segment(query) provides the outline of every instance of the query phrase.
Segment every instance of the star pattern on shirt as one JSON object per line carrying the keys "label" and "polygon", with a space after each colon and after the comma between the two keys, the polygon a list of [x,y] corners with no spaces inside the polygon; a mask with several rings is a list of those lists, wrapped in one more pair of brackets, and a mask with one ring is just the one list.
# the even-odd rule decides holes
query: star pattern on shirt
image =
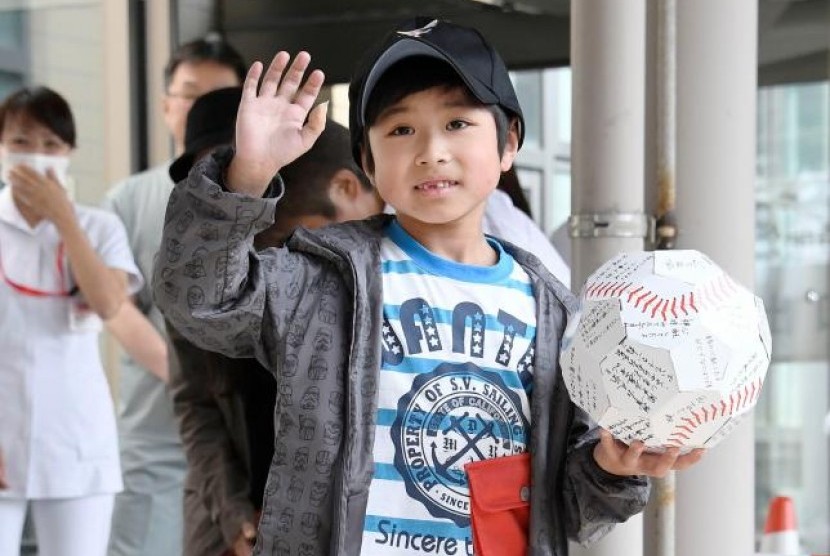
{"label": "star pattern on shirt", "polygon": [[472,315],[471,355],[475,357],[483,357],[484,324],[484,315],[479,311]]}
{"label": "star pattern on shirt", "polygon": [[480,331],[476,331],[474,326],[474,331],[471,338],[472,339],[471,348],[471,355],[477,357],[483,357],[483,335]]}
{"label": "star pattern on shirt", "polygon": [[401,354],[403,350],[402,346],[394,330],[385,316],[381,331],[383,348],[385,353],[389,353],[395,356],[390,360],[394,364],[400,363],[400,358],[396,356]]}
{"label": "star pattern on shirt", "polygon": [[535,353],[535,347],[534,343],[531,343],[525,353],[519,361],[517,365],[517,369],[520,373],[522,372],[526,372],[533,373],[533,360]]}
{"label": "star pattern on shirt", "polygon": [[441,343],[435,323],[431,308],[425,303],[421,307],[420,312],[422,316],[421,321],[424,327],[430,351],[435,351],[441,348]]}
{"label": "star pattern on shirt", "polygon": [[387,322],[383,326],[383,339],[387,345],[394,345],[396,342],[396,337],[391,327]]}

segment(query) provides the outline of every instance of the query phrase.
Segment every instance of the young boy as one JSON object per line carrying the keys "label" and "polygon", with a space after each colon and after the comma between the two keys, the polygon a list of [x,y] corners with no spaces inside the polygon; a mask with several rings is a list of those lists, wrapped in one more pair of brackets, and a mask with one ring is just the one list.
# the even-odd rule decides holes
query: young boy
{"label": "young boy", "polygon": [[[198,348],[169,326],[166,334],[175,354],[170,360],[170,388],[188,465],[184,494],[184,556],[249,556],[256,531],[255,515],[261,510],[266,479],[274,453],[274,427],[272,418],[278,386],[270,372],[253,359],[232,359]],[[256,236],[255,244],[261,248],[281,244],[297,225],[312,228],[335,222],[367,217],[382,212],[382,203],[352,157],[348,129],[329,120],[310,150],[280,171],[286,189],[277,207],[275,224]],[[185,179],[194,162],[215,148],[232,144],[241,88],[216,89],[198,98],[188,113],[184,154],[170,166],[170,176],[174,183]],[[286,399],[294,393],[284,388],[281,394]]]}
{"label": "young boy", "polygon": [[256,355],[294,396],[276,401],[276,443],[257,540],[257,554],[472,554],[466,463],[527,452],[531,454],[529,549],[532,554],[567,554],[567,538],[592,541],[642,508],[648,494],[648,476],[693,464],[700,454],[680,457],[675,449],[660,455],[644,453],[642,445],[623,446],[600,432],[569,399],[560,377],[557,347],[575,299],[532,255],[483,235],[480,224],[486,198],[515,157],[524,132],[521,111],[502,60],[474,29],[420,18],[400,27],[369,57],[350,86],[352,149],[375,187],[396,215],[294,233],[284,249],[251,250],[253,235],[270,224],[281,186],[276,172],[308,149],[325,125],[325,105],[311,110],[324,79],[317,69],[303,81],[310,56],[278,52],[256,90],[263,66],[256,62],[246,78],[238,116],[235,152],[214,155],[174,191],[167,215],[164,250],[155,269],[155,296],[169,320],[195,343],[236,356]]}

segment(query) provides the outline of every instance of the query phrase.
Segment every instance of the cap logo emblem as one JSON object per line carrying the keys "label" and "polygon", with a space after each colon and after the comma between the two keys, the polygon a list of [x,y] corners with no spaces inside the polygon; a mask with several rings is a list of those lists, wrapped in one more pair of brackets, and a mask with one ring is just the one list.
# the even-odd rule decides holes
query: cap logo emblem
{"label": "cap logo emblem", "polygon": [[436,27],[438,23],[437,19],[430,22],[426,25],[420,28],[408,31],[397,31],[398,34],[410,37],[417,38],[432,31],[432,29]]}

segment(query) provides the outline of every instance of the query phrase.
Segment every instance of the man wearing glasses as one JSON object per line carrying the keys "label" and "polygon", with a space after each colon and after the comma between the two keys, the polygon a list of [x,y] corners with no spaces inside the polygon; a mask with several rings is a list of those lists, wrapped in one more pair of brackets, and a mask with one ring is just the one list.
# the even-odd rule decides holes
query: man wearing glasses
{"label": "man wearing glasses", "polygon": [[[164,325],[161,314],[153,304],[149,288],[145,287],[133,299],[135,306],[129,305],[111,323],[110,330],[123,344],[126,354],[121,360],[119,390],[119,431],[124,490],[116,499],[109,556],[149,556],[182,554],[183,509],[183,486],[186,464],[167,386],[166,355],[152,359],[146,353],[148,345],[162,346],[157,352],[164,355]],[[165,69],[164,121],[172,136],[176,157],[184,152],[185,126],[187,115],[194,100],[203,94],[216,89],[241,85],[247,68],[239,53],[219,37],[208,37],[182,45],[174,52]],[[124,223],[135,260],[144,276],[151,276],[153,261],[160,248],[170,249],[176,246],[160,246],[162,227],[168,199],[174,185],[168,174],[170,160],[163,164],[127,178],[113,187],[107,197],[105,207],[116,213]],[[149,330],[153,341],[134,331]],[[148,327],[147,318],[155,331]]]}

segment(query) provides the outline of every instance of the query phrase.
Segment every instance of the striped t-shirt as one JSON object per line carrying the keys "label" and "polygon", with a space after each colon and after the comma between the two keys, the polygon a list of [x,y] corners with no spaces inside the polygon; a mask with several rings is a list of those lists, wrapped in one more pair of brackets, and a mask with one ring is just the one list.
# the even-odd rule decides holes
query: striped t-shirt
{"label": "striped t-shirt", "polygon": [[470,462],[512,455],[527,450],[530,429],[528,396],[532,383],[532,365],[536,322],[534,297],[528,275],[494,239],[489,241],[500,257],[496,266],[483,267],[460,264],[431,254],[393,221],[381,246],[384,309],[383,350],[374,452],[375,474],[370,488],[361,554],[370,556],[433,554],[450,556],[472,554],[468,490],[464,465]]}

